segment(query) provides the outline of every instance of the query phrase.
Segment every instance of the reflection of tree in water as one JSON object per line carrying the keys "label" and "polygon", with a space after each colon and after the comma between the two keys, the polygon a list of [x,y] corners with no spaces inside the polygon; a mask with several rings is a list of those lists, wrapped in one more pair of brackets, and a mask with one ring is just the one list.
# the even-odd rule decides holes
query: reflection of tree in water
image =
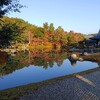
{"label": "reflection of tree in water", "polygon": [[[67,53],[63,52],[61,53],[52,51],[48,52],[36,52],[32,51],[32,56],[33,54],[32,61],[32,65],[39,66],[43,66],[43,68],[47,69],[49,67],[53,67],[54,63],[57,63],[58,67],[59,65],[60,67],[63,62],[63,60],[67,58]],[[63,55],[63,53],[64,53],[64,54]]]}
{"label": "reflection of tree in water", "polygon": [[36,56],[32,58],[33,60],[32,59],[32,64],[38,66],[43,66],[46,70],[48,67],[48,61],[47,63],[43,57],[36,57]]}
{"label": "reflection of tree in water", "polygon": [[97,62],[97,63],[100,68],[100,62]]}
{"label": "reflection of tree in water", "polygon": [[76,63],[77,61],[69,58],[69,60],[72,66],[76,66]]}
{"label": "reflection of tree in water", "polygon": [[18,62],[12,59],[11,61],[9,58],[5,65],[0,68],[0,75],[8,74],[14,71],[15,69],[16,71],[16,67],[18,64]]}
{"label": "reflection of tree in water", "polygon": [[72,61],[71,60],[71,65],[74,66],[76,66],[76,60]]}
{"label": "reflection of tree in water", "polygon": [[2,66],[0,69],[0,74],[2,75],[11,73],[16,70],[20,69],[27,66],[28,67],[30,65],[38,66],[42,67],[46,69],[49,67],[53,67],[55,62],[56,63],[57,63],[58,66],[61,66],[63,62],[67,57],[67,52],[63,52],[59,51],[61,52],[55,51],[51,51],[41,52],[38,50],[33,50],[29,52],[28,51],[24,52],[18,52],[15,57],[14,55],[12,58],[11,54],[8,59],[8,62],[6,62],[6,65]]}
{"label": "reflection of tree in water", "polygon": [[26,63],[25,65],[20,63],[20,59],[21,60],[25,58],[25,55],[22,54],[24,53],[20,54],[20,52],[17,56],[13,57],[10,55],[8,55],[7,61],[4,66],[0,67],[0,74],[1,76],[7,74],[11,73],[16,70],[19,69],[24,68],[22,67],[26,67],[24,66],[27,65]]}
{"label": "reflection of tree in water", "polygon": [[0,67],[4,66],[6,64],[7,60],[7,54],[3,52],[0,52]]}
{"label": "reflection of tree in water", "polygon": [[49,62],[48,62],[50,67],[52,68],[54,64],[54,63],[55,62],[51,61]]}
{"label": "reflection of tree in water", "polygon": [[63,61],[61,60],[60,59],[57,63],[58,66],[60,67],[62,65]]}

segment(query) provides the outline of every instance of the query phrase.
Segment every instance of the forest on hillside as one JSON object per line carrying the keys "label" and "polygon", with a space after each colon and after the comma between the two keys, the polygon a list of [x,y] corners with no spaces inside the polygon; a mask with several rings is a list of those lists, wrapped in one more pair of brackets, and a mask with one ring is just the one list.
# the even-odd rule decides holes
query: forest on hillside
{"label": "forest on hillside", "polygon": [[8,47],[13,43],[22,44],[27,44],[31,46],[41,46],[44,47],[42,46],[58,47],[56,46],[61,47],[65,47],[69,45],[72,45],[84,40],[84,35],[80,33],[77,33],[73,31],[68,32],[64,31],[64,29],[60,26],[59,25],[56,29],[53,23],[48,24],[48,22],[43,23],[43,26],[41,27],[34,25],[31,24],[27,22],[22,19],[18,18],[10,18],[6,16],[2,17],[4,18],[0,18],[0,46],[1,48]]}

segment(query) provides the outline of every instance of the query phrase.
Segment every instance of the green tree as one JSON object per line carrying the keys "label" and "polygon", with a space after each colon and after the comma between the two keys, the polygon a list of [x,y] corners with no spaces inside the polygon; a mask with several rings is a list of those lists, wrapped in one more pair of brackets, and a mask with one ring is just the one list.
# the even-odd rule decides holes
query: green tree
{"label": "green tree", "polygon": [[10,45],[12,41],[25,42],[26,40],[26,36],[23,34],[25,34],[25,30],[27,30],[27,27],[30,26],[31,26],[31,25],[24,21],[24,20],[16,18],[3,17],[2,19],[1,17],[2,23],[0,23],[0,45],[1,47],[5,47]]}
{"label": "green tree", "polygon": [[55,34],[54,25],[53,23],[50,23],[49,28],[49,35],[50,35],[48,39],[50,42],[54,42],[55,41],[54,38],[55,37],[54,34]]}
{"label": "green tree", "polygon": [[68,44],[71,45],[76,43],[75,37],[75,33],[72,31],[70,31],[68,35]]}
{"label": "green tree", "polygon": [[58,26],[58,28],[56,30],[58,33],[63,34],[64,30],[61,26]]}
{"label": "green tree", "polygon": [[50,22],[49,31],[54,32],[54,25],[55,24],[51,23]]}
{"label": "green tree", "polygon": [[54,31],[56,31],[55,38],[56,41],[60,43],[61,43],[61,39],[64,33],[64,31],[62,27],[61,26],[57,26],[59,27]]}
{"label": "green tree", "polygon": [[45,22],[44,24],[43,22],[43,27],[45,32],[47,32],[49,27],[47,22]]}
{"label": "green tree", "polygon": [[[8,25],[10,26],[6,25],[8,26],[5,25],[0,28],[0,47],[6,47],[12,43],[10,42],[16,39],[14,38],[18,35],[19,31],[18,27],[13,24],[14,25]],[[15,31],[15,29],[16,29],[16,30]]]}
{"label": "green tree", "polygon": [[20,10],[18,10],[24,6],[20,4],[19,1],[20,0],[0,0],[0,17],[2,17],[6,14],[13,11],[16,12],[20,12]]}
{"label": "green tree", "polygon": [[44,29],[42,27],[38,27],[34,32],[34,37],[39,38],[44,36]]}

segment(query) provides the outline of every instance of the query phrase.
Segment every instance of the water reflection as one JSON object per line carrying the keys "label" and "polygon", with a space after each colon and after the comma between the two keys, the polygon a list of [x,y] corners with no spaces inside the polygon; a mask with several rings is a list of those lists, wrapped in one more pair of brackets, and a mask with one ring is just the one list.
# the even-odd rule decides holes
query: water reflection
{"label": "water reflection", "polygon": [[[38,82],[52,78],[62,76],[71,74],[95,68],[97,67],[97,63],[88,62],[88,61],[81,62],[77,61],[77,65],[76,65],[76,61],[74,61],[68,60],[68,53],[64,51],[52,50],[34,50],[30,50],[32,51],[18,52],[13,56],[11,55],[7,55],[4,57],[8,60],[5,60],[5,63],[0,66],[0,90],[9,88],[13,87],[30,83],[37,82]],[[72,67],[72,65],[75,65],[78,67]]]}
{"label": "water reflection", "polygon": [[100,62],[97,62],[97,63],[100,68]]}
{"label": "water reflection", "polygon": [[76,64],[77,60],[75,60],[71,57],[68,57],[68,59],[70,62],[72,66],[76,66]]}
{"label": "water reflection", "polygon": [[75,60],[69,60],[72,66],[76,66],[77,61]]}
{"label": "water reflection", "polygon": [[[77,66],[77,60],[72,59],[68,58],[68,60],[69,60],[71,65],[73,66]],[[99,65],[97,66],[100,67],[100,62],[95,62]]]}
{"label": "water reflection", "polygon": [[48,67],[52,68],[54,65],[54,63],[58,63],[56,64],[60,67],[65,59],[67,58],[67,52],[61,51],[52,50],[52,51],[47,50],[43,52],[44,51],[38,50],[30,50],[32,51],[18,52],[17,51],[16,56],[14,53],[14,56],[11,55],[7,55],[6,58],[8,60],[4,60],[4,64],[3,65],[0,61],[1,64],[0,65],[1,65],[0,70],[0,75],[3,75],[11,73],[16,70],[21,69],[24,67],[28,67],[28,66],[32,65],[44,68],[44,69],[48,69]]}
{"label": "water reflection", "polygon": [[6,64],[7,60],[7,55],[5,53],[1,52],[0,53],[0,67],[4,66]]}

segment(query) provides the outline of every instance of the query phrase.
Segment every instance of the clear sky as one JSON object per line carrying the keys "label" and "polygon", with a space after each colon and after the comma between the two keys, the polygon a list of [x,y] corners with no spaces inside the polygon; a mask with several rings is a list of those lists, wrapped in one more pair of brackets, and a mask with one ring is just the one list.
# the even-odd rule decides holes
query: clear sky
{"label": "clear sky", "polygon": [[38,26],[42,26],[44,24],[42,23],[48,22],[48,24],[53,23],[56,28],[59,26],[62,26],[66,32],[67,31],[74,30],[76,32],[87,33],[85,34],[93,33],[97,33],[99,31],[100,27],[100,0],[20,0],[20,3],[27,6],[27,8],[23,8],[21,9],[21,13],[9,13],[11,14],[7,16],[14,17],[16,17],[21,18],[30,23]]}

